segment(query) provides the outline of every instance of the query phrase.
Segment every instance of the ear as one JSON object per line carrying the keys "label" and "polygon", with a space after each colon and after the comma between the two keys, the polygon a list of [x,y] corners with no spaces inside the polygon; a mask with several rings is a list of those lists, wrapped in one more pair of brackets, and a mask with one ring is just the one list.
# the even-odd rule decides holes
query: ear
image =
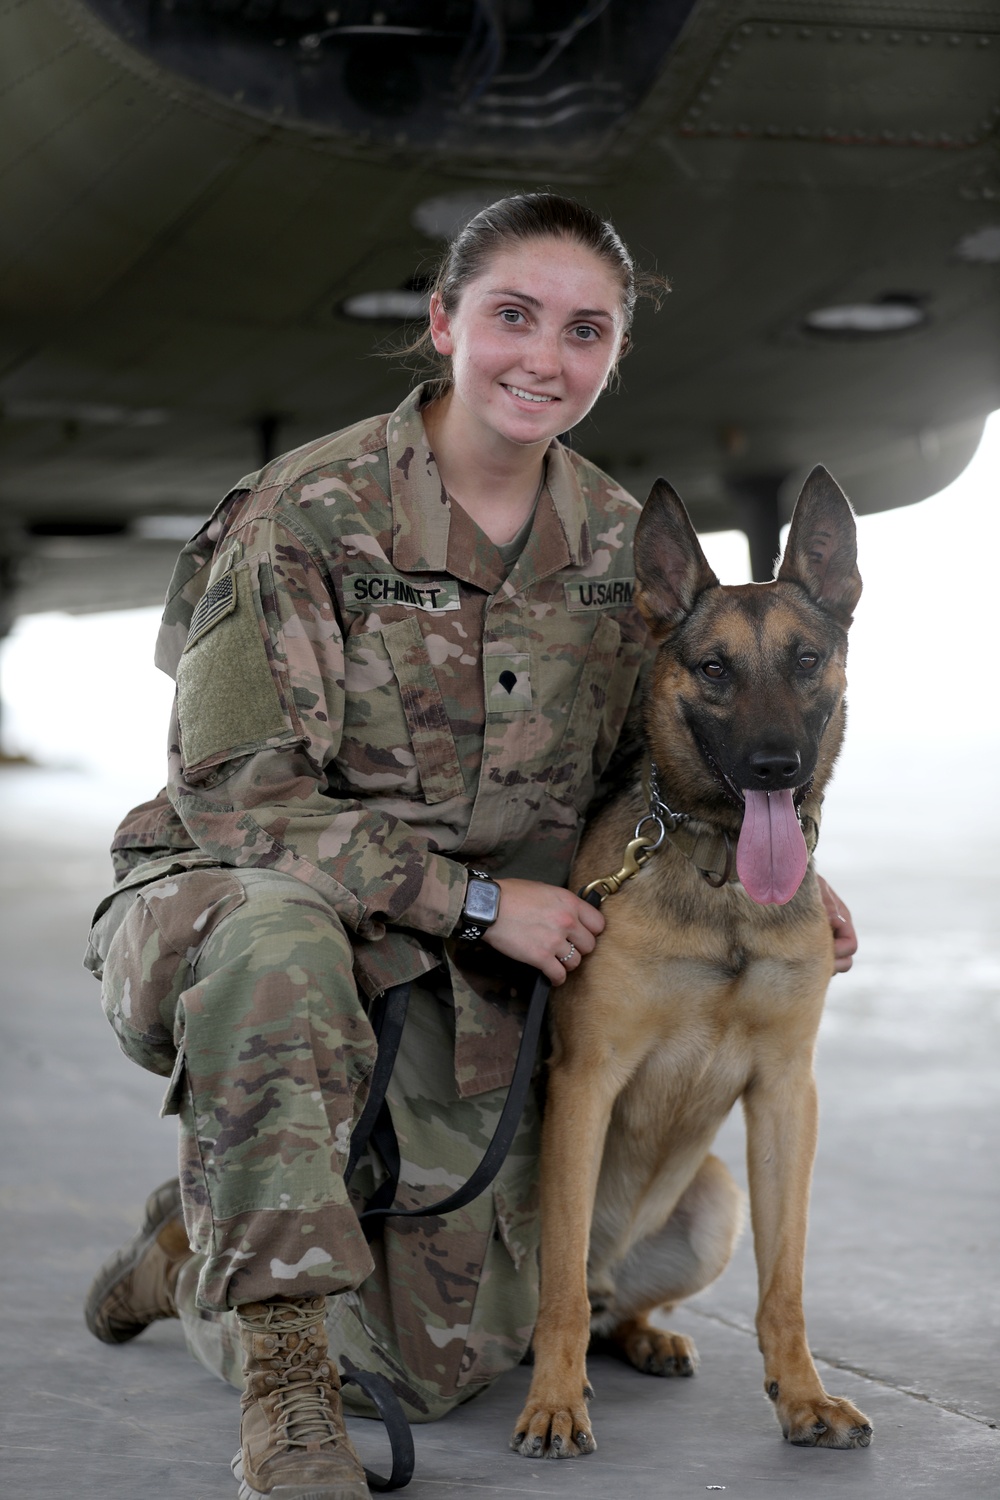
{"label": "ear", "polygon": [[454,353],[450,324],[450,319],[437,293],[431,296],[429,307],[429,324],[431,339],[436,352],[448,358]]}
{"label": "ear", "polygon": [[824,466],[816,466],[807,478],[795,506],[784,556],[777,576],[778,580],[796,582],[806,589],[815,602],[835,617],[846,627],[850,625],[862,588],[857,562],[855,521],[849,501]]}
{"label": "ear", "polygon": [[690,613],[698,596],[704,589],[718,585],[719,581],[706,560],[684,505],[669,483],[661,478],[655,482],[640,516],[635,535],[634,552],[637,583],[636,602],[657,641],[661,640]]}

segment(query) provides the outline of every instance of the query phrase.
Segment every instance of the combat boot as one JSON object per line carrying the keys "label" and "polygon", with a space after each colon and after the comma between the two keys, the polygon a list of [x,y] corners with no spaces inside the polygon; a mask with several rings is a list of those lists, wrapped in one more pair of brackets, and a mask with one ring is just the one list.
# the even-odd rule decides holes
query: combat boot
{"label": "combat boot", "polygon": [[328,1356],[325,1322],[326,1297],[318,1296],[304,1299],[245,1304],[236,1308],[244,1354],[244,1391],[241,1404],[241,1451],[233,1460],[233,1473],[240,1482],[240,1500],[371,1500],[363,1468],[344,1427],[338,1375]]}
{"label": "combat boot", "polygon": [[174,1293],[179,1270],[192,1254],[183,1222],[179,1182],[173,1178],[152,1193],[146,1203],[143,1224],[136,1234],[101,1266],[90,1288],[85,1305],[86,1324],[94,1336],[106,1343],[123,1343],[137,1336],[154,1320],[178,1317]]}

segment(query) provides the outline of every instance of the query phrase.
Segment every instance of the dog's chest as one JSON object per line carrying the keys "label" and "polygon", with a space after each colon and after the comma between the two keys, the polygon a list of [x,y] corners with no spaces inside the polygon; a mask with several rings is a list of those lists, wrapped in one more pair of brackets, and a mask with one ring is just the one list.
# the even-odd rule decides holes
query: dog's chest
{"label": "dog's chest", "polygon": [[[648,965],[637,967],[633,1004],[619,1012],[621,1052],[636,1060],[632,1086],[644,1095],[655,1094],[663,1107],[689,1108],[692,1100],[712,1096],[716,1108],[728,1109],[754,1074],[761,1051],[813,1037],[820,1018],[825,981],[814,957],[793,958],[754,953],[751,945],[718,933],[711,942],[704,939],[685,955],[662,956]],[[607,1029],[617,1029],[606,1011]]]}
{"label": "dog's chest", "polygon": [[671,1140],[673,1149],[683,1152],[686,1142],[703,1149],[745,1089],[753,1071],[753,1050],[739,1029],[715,1034],[708,1028],[690,1025],[676,1027],[669,1038],[662,1038],[653,1045],[616,1100],[613,1111],[614,1131],[631,1143],[631,1150],[643,1156],[662,1157],[664,1140]]}
{"label": "dog's chest", "polygon": [[644,1138],[703,1141],[714,1132],[758,1072],[763,1056],[814,1036],[820,1013],[812,990],[784,963],[756,958],[744,952],[721,961],[676,961],[663,976],[665,984],[658,1003],[645,1008],[644,1036],[634,1070],[618,1098],[614,1110],[617,1125],[637,1142]]}
{"label": "dog's chest", "polygon": [[712,965],[725,983],[729,984],[739,980],[746,974],[754,956],[743,943],[731,939],[728,944],[720,945],[720,950]]}
{"label": "dog's chest", "polygon": [[678,964],[664,1009],[665,1042],[679,1019],[683,1027],[691,1026],[709,1043],[724,1046],[735,1040],[760,1038],[773,1028],[786,1032],[793,1017],[809,1017],[818,1022],[825,985],[822,975],[822,959],[807,950],[798,958],[782,954],[754,952],[751,946],[737,942],[722,942],[696,959]]}
{"label": "dog's chest", "polygon": [[[644,988],[670,1011],[679,1006],[686,1011],[706,1012],[715,1031],[744,1019],[758,1027],[772,1009],[782,1016],[808,993],[824,992],[830,971],[829,928],[817,898],[804,892],[793,907],[759,907],[738,888],[711,891],[700,882],[686,881],[683,891],[659,889],[652,879],[631,896],[642,923],[623,910],[625,946],[640,954]],[[609,935],[619,936],[609,919]]]}

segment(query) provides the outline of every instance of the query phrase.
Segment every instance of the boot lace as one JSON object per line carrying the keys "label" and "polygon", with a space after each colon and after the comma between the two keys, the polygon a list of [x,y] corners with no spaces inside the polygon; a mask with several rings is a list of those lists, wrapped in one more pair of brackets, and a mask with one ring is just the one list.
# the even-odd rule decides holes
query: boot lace
{"label": "boot lace", "polygon": [[290,1335],[305,1333],[317,1325],[316,1309],[297,1307],[293,1304],[268,1304],[262,1312],[246,1319],[258,1331],[265,1332],[275,1339],[276,1347],[269,1353],[267,1364],[271,1367],[267,1383],[280,1383],[281,1388],[274,1391],[279,1421],[278,1441],[290,1448],[337,1445],[340,1435],[330,1401],[332,1370],[317,1348],[305,1338],[290,1346]]}
{"label": "boot lace", "polygon": [[325,1384],[292,1384],[276,1393],[280,1419],[280,1440],[290,1448],[305,1448],[311,1446],[335,1446],[339,1437],[335,1425]]}

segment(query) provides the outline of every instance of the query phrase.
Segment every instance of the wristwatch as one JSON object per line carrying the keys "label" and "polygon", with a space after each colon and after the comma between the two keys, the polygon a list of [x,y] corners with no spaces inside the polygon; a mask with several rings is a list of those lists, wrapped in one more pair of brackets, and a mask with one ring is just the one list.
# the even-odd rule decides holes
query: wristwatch
{"label": "wristwatch", "polygon": [[490,926],[496,921],[499,914],[501,891],[499,885],[486,872],[470,869],[463,908],[454,935],[459,941],[475,941],[481,938]]}

